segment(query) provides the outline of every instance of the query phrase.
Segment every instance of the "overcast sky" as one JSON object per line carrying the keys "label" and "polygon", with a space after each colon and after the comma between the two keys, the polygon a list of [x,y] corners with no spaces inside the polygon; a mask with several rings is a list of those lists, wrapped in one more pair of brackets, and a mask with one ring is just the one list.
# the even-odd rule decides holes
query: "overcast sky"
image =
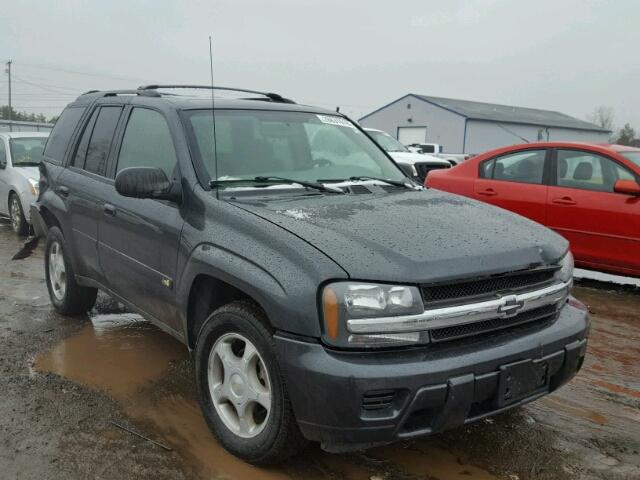
{"label": "overcast sky", "polygon": [[[154,82],[209,83],[208,34],[214,34],[214,83],[279,92],[300,102],[340,109],[357,118],[409,92],[556,110],[584,119],[598,104],[614,107],[616,127],[628,121],[640,130],[639,60],[640,10],[639,0],[464,0],[315,1],[293,0],[221,0],[168,2],[164,0],[57,1],[5,0],[0,11],[0,60],[13,59],[14,105],[18,110],[56,114],[75,94],[91,89],[126,88]],[[0,76],[0,104],[6,104],[7,80],[5,75]]]}

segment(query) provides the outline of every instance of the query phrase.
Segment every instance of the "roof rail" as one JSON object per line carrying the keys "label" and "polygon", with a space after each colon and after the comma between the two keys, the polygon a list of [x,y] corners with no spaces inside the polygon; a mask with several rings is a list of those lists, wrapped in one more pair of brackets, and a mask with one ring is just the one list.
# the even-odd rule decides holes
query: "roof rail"
{"label": "roof rail", "polygon": [[[176,84],[170,85],[163,85],[153,84],[151,85],[146,85],[138,87],[138,91],[146,92],[149,91],[153,91],[164,88],[169,89],[199,89],[212,90],[231,91],[259,95],[267,98],[265,100],[280,103],[296,103],[292,100],[284,97],[276,93],[258,91],[239,88],[201,85],[180,85]],[[251,98],[251,100],[263,100],[259,98]]]}
{"label": "roof rail", "polygon": [[135,95],[155,97],[160,97],[161,95],[159,93],[152,90],[141,90],[137,89],[135,90],[107,90],[103,91],[97,90],[92,90],[82,93],[81,96],[86,95],[93,95],[97,97],[107,97],[121,95]]}

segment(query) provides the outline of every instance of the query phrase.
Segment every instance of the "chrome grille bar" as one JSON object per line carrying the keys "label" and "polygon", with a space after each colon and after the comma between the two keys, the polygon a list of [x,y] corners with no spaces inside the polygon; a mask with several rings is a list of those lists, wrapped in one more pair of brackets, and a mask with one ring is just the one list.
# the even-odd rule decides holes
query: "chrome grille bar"
{"label": "chrome grille bar", "polygon": [[512,295],[506,295],[498,298],[480,302],[425,310],[422,314],[399,316],[356,319],[347,320],[347,328],[351,333],[367,334],[413,332],[473,323],[498,318],[507,318],[537,308],[558,303],[565,300],[569,294],[570,283],[557,283],[550,286],[533,291]]}

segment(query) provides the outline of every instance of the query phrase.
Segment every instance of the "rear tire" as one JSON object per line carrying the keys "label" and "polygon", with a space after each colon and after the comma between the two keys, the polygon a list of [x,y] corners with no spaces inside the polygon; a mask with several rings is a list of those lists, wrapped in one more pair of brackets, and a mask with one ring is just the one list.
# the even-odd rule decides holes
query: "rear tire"
{"label": "rear tire", "polygon": [[50,298],[55,310],[63,315],[72,316],[84,314],[93,308],[96,301],[97,293],[97,288],[83,287],[77,284],[73,268],[68,256],[66,243],[61,231],[58,227],[54,226],[48,230],[45,254],[45,276]]}
{"label": "rear tire", "polygon": [[29,230],[29,226],[26,220],[22,207],[19,196],[15,193],[11,193],[9,199],[9,213],[11,221],[12,228],[16,234],[22,236],[26,236]]}
{"label": "rear tire", "polygon": [[251,302],[236,301],[217,309],[206,321],[198,337],[195,353],[196,375],[199,401],[205,418],[212,432],[226,450],[247,462],[258,465],[270,465],[279,463],[298,453],[307,443],[301,434],[292,410],[285,383],[277,360],[273,338],[264,312]]}

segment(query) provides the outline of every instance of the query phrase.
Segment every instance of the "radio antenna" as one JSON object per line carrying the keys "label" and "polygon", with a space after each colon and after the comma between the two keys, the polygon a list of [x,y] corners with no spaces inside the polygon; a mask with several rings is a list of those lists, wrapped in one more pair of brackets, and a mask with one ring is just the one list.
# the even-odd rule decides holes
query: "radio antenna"
{"label": "radio antenna", "polygon": [[215,113],[215,103],[214,86],[213,65],[212,42],[212,38],[210,34],[209,39],[210,72],[211,90],[212,118],[212,143],[213,151],[212,149],[214,164],[213,181],[218,180],[217,155],[216,132]]}

